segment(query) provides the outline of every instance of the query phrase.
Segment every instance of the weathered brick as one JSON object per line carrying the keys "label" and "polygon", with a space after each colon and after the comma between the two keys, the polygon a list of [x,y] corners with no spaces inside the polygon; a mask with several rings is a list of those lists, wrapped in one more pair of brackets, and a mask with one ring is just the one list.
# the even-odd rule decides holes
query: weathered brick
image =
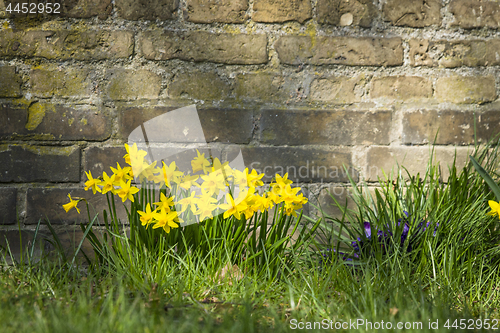
{"label": "weathered brick", "polygon": [[15,224],[17,221],[17,213],[16,209],[17,201],[17,188],[10,188],[2,187],[0,190],[0,225],[5,224]]}
{"label": "weathered brick", "polygon": [[127,58],[132,54],[133,48],[133,33],[129,31],[89,30],[84,31],[70,30],[61,30],[57,31],[43,30],[20,31],[4,30],[0,32],[0,56],[7,57],[41,57],[49,59],[67,60],[72,59],[78,60]]}
{"label": "weathered brick", "polygon": [[[125,162],[124,157],[127,152],[124,146],[118,147],[89,147],[84,150],[84,165],[83,167],[85,172],[90,171],[94,177],[101,176],[104,170],[109,176],[113,173],[111,172],[110,167],[116,168],[117,162],[123,167],[127,165]],[[84,178],[85,182],[87,180],[85,176]]]}
{"label": "weathered brick", "polygon": [[324,24],[330,24],[338,26],[353,26],[370,27],[377,13],[377,12],[372,0],[319,0],[317,4],[318,22]]}
{"label": "weathered brick", "polygon": [[175,108],[167,107],[155,107],[153,108],[128,108],[120,111],[119,128],[119,134],[121,138],[127,140],[130,134],[133,131],[143,124],[149,142],[182,142],[199,143],[212,142],[235,143],[247,143],[251,140],[253,129],[253,112],[248,110],[208,109],[200,109],[194,119],[192,114],[183,115],[182,110],[171,112]]}
{"label": "weathered brick", "polygon": [[37,146],[28,145],[24,146],[12,145],[4,145],[0,147],[0,182],[78,182],[80,179],[80,150],[78,146],[66,147],[59,147]]}
{"label": "weathered brick", "polygon": [[153,99],[158,98],[161,87],[161,76],[150,71],[146,70],[142,70],[112,69],[106,75],[106,80],[108,83],[106,87],[106,97],[110,99],[119,100],[130,100],[146,98],[147,99]]}
{"label": "weathered brick", "polygon": [[[322,217],[324,215],[338,218],[342,218],[342,212],[335,203],[334,198],[344,208],[347,200],[347,209],[355,209],[356,207],[355,203],[350,196],[350,187],[336,186],[329,185],[325,187],[324,185],[319,189],[315,189],[319,186],[309,186],[308,196],[310,208],[310,216]],[[321,209],[320,213],[312,204]]]}
{"label": "weathered brick", "polygon": [[311,100],[316,101],[333,103],[338,104],[348,104],[360,102],[363,94],[366,81],[364,76],[346,77],[339,76],[333,77],[315,79],[311,84],[310,93],[311,91]]}
{"label": "weathered brick", "polygon": [[392,76],[388,77],[383,77],[373,78],[369,95],[373,98],[378,98],[383,97],[391,99],[405,100],[423,98],[428,98],[432,97],[432,85],[431,81],[423,77],[411,76]]}
{"label": "weathered brick", "polygon": [[367,112],[357,111],[291,111],[267,110],[262,112],[260,130],[261,141],[266,144],[281,145],[323,144],[334,145],[377,144],[389,144],[389,135],[392,119],[392,111]]}
{"label": "weathered brick", "polygon": [[267,36],[263,34],[223,34],[211,33],[203,31],[196,31],[184,33],[169,31],[148,31],[141,34],[139,41],[140,48],[144,57],[151,60],[159,60],[178,59],[197,62],[206,61],[228,64],[258,64],[267,63],[268,59],[267,48]]}
{"label": "weathered brick", "polygon": [[297,21],[302,23],[312,17],[312,12],[311,1],[307,0],[254,0],[253,7],[254,12],[252,18],[255,22],[276,23],[281,23],[287,21]]}
{"label": "weathered brick", "polygon": [[237,75],[235,80],[234,97],[239,101],[250,101],[270,103],[278,103],[281,105],[283,102],[298,101],[306,97],[304,93],[306,81],[302,75],[289,76],[285,77],[280,72],[257,72],[259,73],[245,72]]}
{"label": "weathered brick", "polygon": [[248,0],[224,0],[220,1],[208,0],[188,0],[187,5],[186,20],[197,23],[211,23],[215,22],[226,23],[243,23],[246,18],[246,12],[248,8]]}
{"label": "weathered brick", "polygon": [[109,117],[97,108],[84,106],[68,107],[61,105],[55,105],[36,102],[27,107],[22,105],[12,105],[8,104],[0,105],[0,121],[3,125],[0,129],[0,139],[25,139],[48,140],[81,140],[98,141],[106,139],[110,136],[111,126]]}
{"label": "weathered brick", "polygon": [[[107,210],[109,219],[109,211],[106,196],[98,192],[94,195],[91,190],[85,191],[83,187],[75,188],[30,188],[27,192],[27,209],[26,224],[37,224],[40,219],[44,220],[48,219],[52,225],[63,224],[72,224],[89,223],[85,202],[81,202],[77,205],[80,210],[80,214],[74,209],[66,213],[62,206],[69,202],[68,192],[73,199],[78,198],[84,198],[89,202],[90,214],[91,218],[94,218],[95,214],[99,214],[98,221],[94,222],[94,225],[104,225],[103,214],[103,210]],[[114,196],[116,210],[118,217],[124,223],[128,223],[126,212],[121,200],[118,196]],[[127,201],[128,208],[130,209],[130,203]]]}
{"label": "weathered brick", "polygon": [[414,27],[418,28],[433,25],[439,25],[441,22],[441,16],[440,12],[442,5],[441,0],[389,0],[384,4],[383,13],[386,20],[390,21],[393,25]]}
{"label": "weathered brick", "polygon": [[0,66],[0,97],[21,97],[21,85],[22,81],[20,76],[16,72],[15,67],[9,66]]}
{"label": "weathered brick", "polygon": [[410,61],[412,66],[440,66],[450,68],[465,66],[475,67],[476,66],[495,66],[500,64],[500,58],[497,51],[500,49],[500,39],[484,40],[459,40],[451,41],[443,40],[431,41],[424,39],[411,39],[409,43],[410,45]]}
{"label": "weathered brick", "polygon": [[228,83],[215,73],[209,72],[192,71],[188,72],[177,73],[168,87],[168,95],[173,98],[187,98],[206,101],[217,101],[225,99],[229,95],[230,87]]}
{"label": "weathered brick", "polygon": [[369,38],[363,37],[359,38],[345,37],[322,37],[294,36],[284,36],[279,38],[275,45],[279,58],[282,63],[294,65],[306,64],[319,65],[335,64],[348,65],[381,66],[395,66],[403,64],[403,51],[401,38]]}
{"label": "weathered brick", "polygon": [[469,111],[416,111],[405,114],[403,120],[403,134],[402,139],[404,144],[414,144],[433,143],[435,139],[436,144],[446,144],[463,145],[474,144],[474,127],[476,127],[476,135],[478,141],[487,141],[498,133],[498,128],[500,128],[500,113],[497,111],[489,111],[479,114]]}
{"label": "weathered brick", "polygon": [[149,20],[169,20],[174,18],[174,14],[178,7],[178,0],[150,0],[146,1],[128,0],[116,0],[115,3],[119,16],[128,20],[138,20],[142,19]]}
{"label": "weathered brick", "polygon": [[282,84],[282,78],[279,74],[269,73],[244,73],[236,75],[235,95],[236,99],[269,101],[276,100],[281,100],[286,98],[286,94],[280,88]]}
{"label": "weathered brick", "polygon": [[265,173],[263,180],[267,182],[271,181],[276,173],[283,174],[288,172],[289,178],[295,182],[303,183],[312,182],[341,182],[348,181],[347,173],[344,169],[343,165],[349,168],[348,171],[355,180],[357,179],[357,172],[352,166],[350,150],[331,150],[312,148],[282,147],[238,147],[234,146],[227,149],[227,160],[233,160],[241,151],[245,165],[250,169],[255,169],[259,172]]}
{"label": "weathered brick", "polygon": [[[0,230],[0,246],[3,250],[9,248],[9,252],[5,254],[5,259],[8,265],[12,265],[14,261],[20,262],[22,253],[25,261],[27,260],[26,256],[33,248],[33,258],[41,258],[42,250],[45,255],[50,248],[50,243],[43,238],[51,239],[50,233],[39,230],[36,241],[34,231],[28,230]],[[34,240],[36,242],[34,248],[33,245]]]}
{"label": "weathered brick", "polygon": [[[85,238],[82,244],[82,240],[84,237],[84,233],[82,230],[80,225],[64,225],[62,226],[55,226],[54,231],[55,229],[56,236],[60,241],[62,249],[64,250],[67,257],[72,258],[81,243],[81,247],[77,255],[77,259],[86,260],[85,256],[92,260],[95,259],[95,254],[92,245],[89,240],[89,237]],[[104,241],[103,236],[104,226],[101,224],[99,229],[97,222],[93,228],[93,232],[102,243]],[[116,207],[120,211],[122,222],[127,220],[125,213],[122,213],[120,203]],[[45,232],[49,236],[44,239],[52,239],[52,234]],[[52,243],[48,250],[59,250],[57,249],[53,248]],[[102,209],[100,215],[100,221],[103,222],[102,213]],[[108,237],[108,244],[110,244],[110,240]],[[85,210],[82,214],[86,214]],[[125,231],[129,228],[125,227]],[[83,223],[88,223],[88,220]]]}
{"label": "weathered brick", "polygon": [[112,0],[81,0],[77,1],[62,1],[61,11],[64,17],[81,18],[89,18],[97,16],[100,19],[104,19],[108,18],[111,13],[113,7]]}
{"label": "weathered brick", "polygon": [[[369,181],[377,181],[379,176],[384,181],[384,171],[388,178],[392,170],[393,179],[397,174],[397,169],[398,165],[406,168],[411,176],[416,176],[418,172],[422,178],[425,173],[431,150],[427,147],[381,147],[371,146],[367,153],[367,163],[365,179]],[[444,182],[448,179],[449,175],[448,166],[452,166],[456,150],[456,165],[458,169],[466,165],[471,149],[464,147],[434,147],[433,163],[436,164],[439,162]],[[404,178],[408,177],[406,171],[402,170]]]}
{"label": "weathered brick", "polygon": [[468,29],[473,28],[478,28],[482,27],[495,28],[495,29],[500,27],[500,3],[496,1],[468,0],[452,0],[449,5],[449,11],[454,15],[455,19],[452,24]]}
{"label": "weathered brick", "polygon": [[61,97],[88,97],[91,93],[91,86],[89,76],[90,72],[88,69],[66,68],[49,67],[47,68],[31,70],[30,81],[33,95],[41,97],[50,97],[54,96]]}
{"label": "weathered brick", "polygon": [[477,77],[453,76],[451,77],[442,77],[437,80],[435,88],[435,94],[438,101],[443,102],[449,102],[461,104],[462,103],[476,103],[480,104],[493,101],[496,99],[495,77],[491,76]]}

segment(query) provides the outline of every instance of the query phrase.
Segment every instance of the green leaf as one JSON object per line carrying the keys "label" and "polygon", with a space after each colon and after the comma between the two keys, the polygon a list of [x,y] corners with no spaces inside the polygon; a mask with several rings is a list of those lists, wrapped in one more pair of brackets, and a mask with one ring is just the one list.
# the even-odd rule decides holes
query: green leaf
{"label": "green leaf", "polygon": [[475,168],[488,185],[495,195],[498,201],[500,201],[500,188],[487,172],[484,169],[474,158],[474,157],[470,156],[470,158]]}

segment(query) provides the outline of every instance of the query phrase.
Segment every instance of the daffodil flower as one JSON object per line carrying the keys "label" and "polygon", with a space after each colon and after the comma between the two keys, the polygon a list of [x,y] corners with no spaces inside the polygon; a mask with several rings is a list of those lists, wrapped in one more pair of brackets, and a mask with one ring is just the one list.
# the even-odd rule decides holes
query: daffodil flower
{"label": "daffodil flower", "polygon": [[220,207],[221,209],[225,210],[223,217],[226,218],[230,217],[231,215],[235,216],[236,219],[240,219],[241,213],[245,211],[248,207],[248,205],[243,201],[237,204],[235,204],[235,202],[231,194],[227,193],[226,196],[226,200],[227,204],[221,204]]}
{"label": "daffodil flower", "polygon": [[171,209],[169,208],[174,205],[174,201],[175,196],[169,197],[167,198],[165,194],[161,192],[160,197],[160,201],[158,202],[152,203],[158,206],[157,209],[163,209],[167,211],[168,213]]}
{"label": "daffodil flower", "polygon": [[[142,166],[142,162],[147,154],[147,152],[142,150],[138,150],[137,144],[135,142],[133,146],[129,146],[128,144],[125,144],[125,146],[127,153],[124,157],[126,163],[130,165],[134,168],[134,165],[139,167]],[[137,174],[139,173],[138,171]]]}
{"label": "daffodil flower", "polygon": [[153,214],[155,222],[157,223],[153,226],[153,230],[154,229],[162,227],[166,233],[169,233],[171,228],[178,228],[178,223],[184,222],[178,217],[177,212],[173,211],[168,212],[164,209],[163,208],[157,213]]}
{"label": "daffodil flower", "polygon": [[129,167],[127,167],[121,168],[121,167],[117,161],[117,168],[110,167],[110,168],[113,172],[115,176],[115,185],[119,185],[122,180],[127,181],[127,180],[131,180],[133,177],[129,173],[133,170]]}
{"label": "daffodil flower", "polygon": [[254,168],[251,172],[252,173],[248,173],[248,169],[245,169],[247,173],[247,176],[248,186],[253,187],[259,186],[263,186],[264,184],[262,180],[264,173],[260,174],[257,174],[257,172]]}
{"label": "daffodil flower", "polygon": [[79,215],[80,213],[80,211],[77,206],[78,202],[84,199],[79,198],[76,200],[72,199],[70,194],[68,192],[68,196],[70,200],[70,202],[68,203],[63,205],[64,210],[65,208],[66,213],[70,211],[73,208],[75,208],[78,213]]}
{"label": "daffodil flower", "polygon": [[500,220],[500,202],[498,202],[498,203],[492,200],[489,200],[488,202],[491,209],[491,211],[487,213],[487,215],[494,216],[498,215]]}
{"label": "daffodil flower", "polygon": [[214,194],[218,195],[220,190],[224,190],[226,187],[223,174],[220,169],[216,171],[212,172],[211,172],[207,175],[202,175],[201,177],[203,181],[201,185],[202,190],[205,192],[209,193],[210,195]]}
{"label": "daffodil flower", "polygon": [[129,180],[125,184],[124,179],[120,180],[120,187],[116,192],[118,195],[122,200],[122,202],[124,202],[128,199],[132,202],[134,202],[134,198],[133,195],[138,192],[139,192],[139,189],[135,187],[131,186],[131,180]]}
{"label": "daffodil flower", "polygon": [[106,193],[111,191],[114,195],[115,194],[115,190],[114,186],[115,180],[115,174],[113,174],[110,178],[105,171],[104,173],[103,171],[103,180],[101,184],[103,186],[102,189],[102,194],[106,194]]}
{"label": "daffodil flower", "polygon": [[181,213],[185,211],[186,211],[187,208],[190,207],[193,214],[195,214],[196,210],[196,206],[195,204],[198,200],[195,196],[196,194],[193,190],[190,194],[190,196],[182,199],[177,202],[177,203],[182,205]]}
{"label": "daffodil flower", "polygon": [[100,192],[101,194],[101,189],[97,186],[100,185],[101,185],[101,180],[97,179],[94,179],[92,176],[91,171],[87,171],[89,172],[85,172],[87,176],[88,180],[85,183],[85,189],[86,191],[90,189],[91,188],[94,195],[96,192]]}
{"label": "daffodil flower", "polygon": [[198,180],[199,176],[197,175],[187,175],[183,177],[182,177],[181,181],[179,185],[182,188],[186,190],[190,190],[192,186],[200,187],[200,186],[196,181]]}
{"label": "daffodil flower", "polygon": [[162,169],[165,183],[167,187],[171,188],[171,182],[178,183],[179,183],[180,177],[184,174],[180,171],[176,171],[176,165],[175,161],[168,166],[163,162],[162,161],[163,164]]}
{"label": "daffodil flower", "polygon": [[141,224],[144,226],[148,225],[152,222],[154,218],[154,214],[156,214],[157,210],[151,211],[151,207],[149,203],[148,203],[146,207],[146,211],[138,211],[138,213],[141,217],[140,218]]}
{"label": "daffodil flower", "polygon": [[210,163],[204,156],[204,152],[202,155],[197,149],[197,157],[194,158],[191,162],[193,173],[195,173],[199,171],[203,171],[205,173],[208,168],[209,168],[210,164]]}

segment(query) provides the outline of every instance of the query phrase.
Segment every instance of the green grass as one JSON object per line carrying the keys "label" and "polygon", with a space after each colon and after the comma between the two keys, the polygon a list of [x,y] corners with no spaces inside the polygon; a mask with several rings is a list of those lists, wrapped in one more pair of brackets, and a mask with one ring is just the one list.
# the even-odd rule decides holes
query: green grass
{"label": "green grass", "polygon": [[[276,274],[241,263],[238,273],[221,277],[223,268],[231,262],[231,250],[219,245],[208,252],[192,250],[181,255],[168,246],[159,253],[152,253],[129,244],[126,240],[120,241],[121,250],[109,253],[108,259],[90,266],[83,265],[72,257],[48,256],[37,261],[28,259],[10,266],[4,264],[0,272],[0,332],[194,332],[283,332],[293,331],[294,323],[361,320],[381,323],[422,323],[422,328],[377,331],[437,331],[429,328],[429,323],[439,321],[438,331],[461,331],[461,328],[444,328],[447,319],[452,326],[455,319],[487,319],[500,318],[500,234],[498,217],[487,217],[487,201],[495,197],[470,163],[463,169],[457,170],[452,166],[448,183],[441,182],[436,167],[431,162],[425,175],[404,175],[404,168],[394,182],[382,182],[380,191],[371,198],[366,195],[366,188],[352,184],[359,190],[354,196],[358,207],[353,211],[345,209],[343,218],[324,216],[326,222],[318,232],[324,232],[331,242],[325,245],[316,244],[299,255],[282,256]],[[440,223],[435,235],[431,232],[424,233],[409,252],[395,240],[382,250],[374,236],[365,255],[355,262],[348,262],[336,257],[325,259],[320,251],[329,248],[348,248],[351,241],[364,233],[362,223],[367,221],[381,228],[391,226],[397,240],[402,234],[395,221],[403,215],[406,210],[412,217]],[[475,151],[475,157],[498,183],[498,146],[489,146]],[[354,331],[373,332],[363,324]],[[339,224],[344,229],[338,234]]]}

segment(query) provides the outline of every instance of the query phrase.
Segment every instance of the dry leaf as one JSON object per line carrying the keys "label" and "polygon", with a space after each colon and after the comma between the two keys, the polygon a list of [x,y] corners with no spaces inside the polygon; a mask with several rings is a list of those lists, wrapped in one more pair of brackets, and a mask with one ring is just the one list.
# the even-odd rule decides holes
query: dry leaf
{"label": "dry leaf", "polygon": [[233,280],[240,281],[244,276],[242,272],[238,266],[236,265],[231,266],[228,262],[216,275],[216,279],[221,282],[225,279],[229,278],[228,284],[231,285]]}
{"label": "dry leaf", "polygon": [[390,307],[390,312],[391,316],[395,316],[399,311],[399,309],[395,307],[391,308]]}

